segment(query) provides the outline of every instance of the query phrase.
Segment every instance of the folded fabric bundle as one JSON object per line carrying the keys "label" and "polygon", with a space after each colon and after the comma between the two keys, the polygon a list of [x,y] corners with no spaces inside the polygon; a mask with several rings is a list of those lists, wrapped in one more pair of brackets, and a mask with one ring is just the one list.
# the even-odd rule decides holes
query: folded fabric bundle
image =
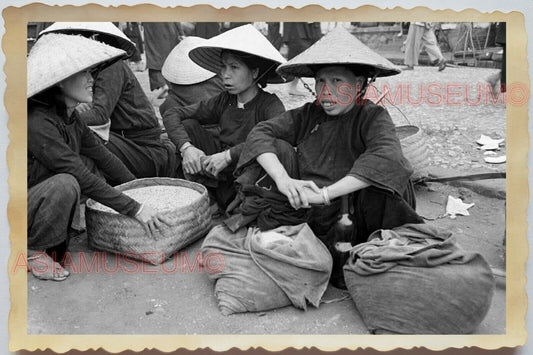
{"label": "folded fabric bundle", "polygon": [[378,230],[369,237],[368,242],[357,245],[350,252],[350,256],[344,267],[344,274],[348,290],[369,331],[373,333],[431,334],[463,334],[473,332],[485,317],[490,307],[494,290],[494,279],[490,267],[481,254],[465,251],[458,245],[454,236],[448,231],[426,224],[407,224],[391,230]]}
{"label": "folded fabric bundle", "polygon": [[280,227],[268,232],[263,233],[256,228],[242,228],[234,233],[222,224],[213,228],[204,241],[201,250],[204,259],[210,253],[217,253],[224,258],[224,269],[217,273],[207,275],[215,282],[215,293],[221,313],[228,315],[233,313],[263,311],[283,307],[291,304],[305,310],[308,302],[317,308],[327,287],[332,265],[331,257],[326,247],[313,233],[307,224]]}

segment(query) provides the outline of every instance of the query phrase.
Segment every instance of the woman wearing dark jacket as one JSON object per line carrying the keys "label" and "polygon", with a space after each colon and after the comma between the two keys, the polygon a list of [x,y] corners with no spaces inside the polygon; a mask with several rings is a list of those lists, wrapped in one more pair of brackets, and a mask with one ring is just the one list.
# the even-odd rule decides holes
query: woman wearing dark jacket
{"label": "woman wearing dark jacket", "polygon": [[81,193],[121,213],[135,218],[152,230],[164,222],[150,206],[144,206],[107,184],[99,172],[120,183],[135,179],[134,175],[109,151],[79,117],[75,109],[78,102],[92,102],[93,71],[96,66],[121,57],[125,52],[86,38],[61,34],[46,34],[39,39],[28,56],[28,241],[28,265],[33,274],[40,279],[62,281],[70,274],[49,256],[49,252],[58,248],[65,250],[68,244],[68,232]]}
{"label": "woman wearing dark jacket", "polygon": [[[186,177],[206,185],[222,209],[227,206],[235,194],[232,174],[242,150],[247,135],[258,122],[270,119],[284,112],[284,106],[278,97],[262,90],[268,81],[276,78],[275,68],[285,60],[263,35],[251,25],[244,25],[228,31],[207,41],[190,52],[190,58],[199,65],[213,72],[220,72],[225,91],[207,100],[191,106],[169,108],[164,114],[163,121],[170,138],[182,154],[182,167]],[[220,124],[220,136],[214,136],[203,128],[205,124]]]}
{"label": "woman wearing dark jacket", "polygon": [[[84,122],[107,142],[106,147],[122,161],[137,178],[173,176],[175,169],[175,147],[170,141],[161,138],[162,130],[152,104],[148,98],[132,70],[124,60],[119,60],[100,71],[94,82],[92,103],[80,103],[76,108]],[[126,51],[128,57],[134,54],[136,49],[134,44],[115,26],[110,22],[56,22],[43,33],[68,33],[79,34],[96,40]]]}

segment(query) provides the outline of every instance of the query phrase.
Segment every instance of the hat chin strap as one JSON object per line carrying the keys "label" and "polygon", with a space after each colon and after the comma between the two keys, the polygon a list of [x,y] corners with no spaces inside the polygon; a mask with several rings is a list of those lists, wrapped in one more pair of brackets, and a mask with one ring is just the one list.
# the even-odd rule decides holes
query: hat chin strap
{"label": "hat chin strap", "polygon": [[365,95],[368,87],[375,81],[377,77],[377,73],[375,74],[374,74],[372,78],[366,80],[362,89],[358,96],[357,95],[356,100],[358,100]]}
{"label": "hat chin strap", "polygon": [[273,64],[259,76],[258,77],[258,78],[253,81],[257,84],[263,77],[264,76],[273,68],[277,65],[275,63]]}

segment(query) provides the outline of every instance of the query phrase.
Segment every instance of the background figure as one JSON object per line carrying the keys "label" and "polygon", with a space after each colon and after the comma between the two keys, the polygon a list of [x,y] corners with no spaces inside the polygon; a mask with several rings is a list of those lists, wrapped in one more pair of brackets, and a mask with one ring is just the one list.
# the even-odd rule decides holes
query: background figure
{"label": "background figure", "polygon": [[[496,34],[495,43],[502,46],[503,53],[502,58],[502,66],[500,71],[488,77],[487,80],[490,84],[492,88],[492,93],[497,93],[499,89],[502,93],[506,91],[506,22],[498,22],[496,26]],[[500,82],[500,87],[497,86],[498,82]]]}
{"label": "background figure", "polygon": [[188,106],[207,99],[220,93],[225,90],[221,77],[215,73],[201,67],[192,61],[189,57],[189,51],[206,42],[202,37],[190,36],[183,39],[171,52],[166,59],[162,68],[162,75],[170,84],[170,89],[167,97],[163,103],[158,107],[162,116],[171,107],[176,107]]}
{"label": "background figure", "polygon": [[446,61],[438,45],[434,30],[435,24],[428,22],[414,22],[410,24],[405,46],[405,51],[404,64],[408,67],[404,70],[412,70],[418,63],[421,46],[423,45],[430,59],[431,63],[437,63],[440,72],[446,68]]}
{"label": "background figure", "polygon": [[195,36],[207,39],[211,38],[221,33],[221,24],[218,22],[196,22],[195,24],[194,35]]}
{"label": "background figure", "polygon": [[132,69],[136,71],[143,71],[144,67],[141,54],[144,53],[144,46],[140,26],[138,22],[126,22],[123,31],[126,36],[136,45],[136,49],[132,56],[129,59],[132,65]]}
{"label": "background figure", "polygon": [[267,22],[267,38],[271,43],[277,50],[280,50],[282,43],[282,38],[280,30],[280,23],[278,22]]}
{"label": "background figure", "polygon": [[[285,22],[283,24],[282,35],[283,41],[288,47],[288,59],[291,59],[305,50],[322,37],[321,27],[320,22]],[[290,90],[288,94],[304,96],[306,93],[297,89],[299,78],[294,78],[290,85]]]}
{"label": "background figure", "polygon": [[158,98],[162,98],[166,97],[168,90],[168,86],[164,78],[161,73],[161,69],[166,58],[171,51],[180,41],[185,36],[179,22],[143,22],[144,34],[144,43],[146,51],[146,63],[149,71],[150,89],[152,91],[158,90],[156,94]]}

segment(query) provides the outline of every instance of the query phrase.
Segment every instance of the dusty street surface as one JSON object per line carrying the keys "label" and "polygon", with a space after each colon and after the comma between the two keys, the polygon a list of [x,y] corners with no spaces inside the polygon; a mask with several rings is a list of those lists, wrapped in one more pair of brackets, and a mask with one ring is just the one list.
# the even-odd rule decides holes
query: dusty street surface
{"label": "dusty street surface", "polygon": [[[367,332],[354,303],[344,291],[329,287],[323,299],[334,302],[322,304],[318,309],[310,307],[307,312],[291,307],[265,312],[222,316],[218,310],[212,284],[205,273],[196,262],[202,239],[179,252],[176,257],[159,266],[144,265],[109,253],[96,252],[88,248],[85,232],[71,241],[71,276],[62,282],[40,281],[28,274],[28,334],[331,334],[363,334]],[[396,104],[412,124],[421,127],[428,136],[431,165],[450,170],[450,174],[466,174],[476,171],[505,171],[505,164],[489,165],[483,161],[484,153],[477,149],[476,139],[482,134],[497,138],[505,138],[505,106],[501,103],[482,105],[433,105],[423,100],[419,105],[406,102]],[[463,248],[481,253],[498,275],[505,274],[505,199],[479,194],[469,189],[437,183],[417,186],[417,210],[427,221],[452,231]],[[379,89],[385,81],[392,87],[399,84],[416,86],[433,82],[474,86],[494,71],[489,69],[449,68],[440,73],[434,68],[419,68],[376,83]],[[475,333],[481,334],[505,334],[505,276],[498,276],[492,306],[487,316]],[[443,216],[448,195],[459,197],[466,203],[475,203],[469,210],[471,216],[458,216],[455,220]],[[313,97],[290,97],[285,84],[266,88],[279,94],[287,109],[299,106]],[[396,124],[405,126],[406,120],[394,107],[386,105]],[[137,73],[141,83],[147,87],[147,72]],[[163,101],[152,99],[156,108]],[[505,154],[505,146],[497,154]]]}

